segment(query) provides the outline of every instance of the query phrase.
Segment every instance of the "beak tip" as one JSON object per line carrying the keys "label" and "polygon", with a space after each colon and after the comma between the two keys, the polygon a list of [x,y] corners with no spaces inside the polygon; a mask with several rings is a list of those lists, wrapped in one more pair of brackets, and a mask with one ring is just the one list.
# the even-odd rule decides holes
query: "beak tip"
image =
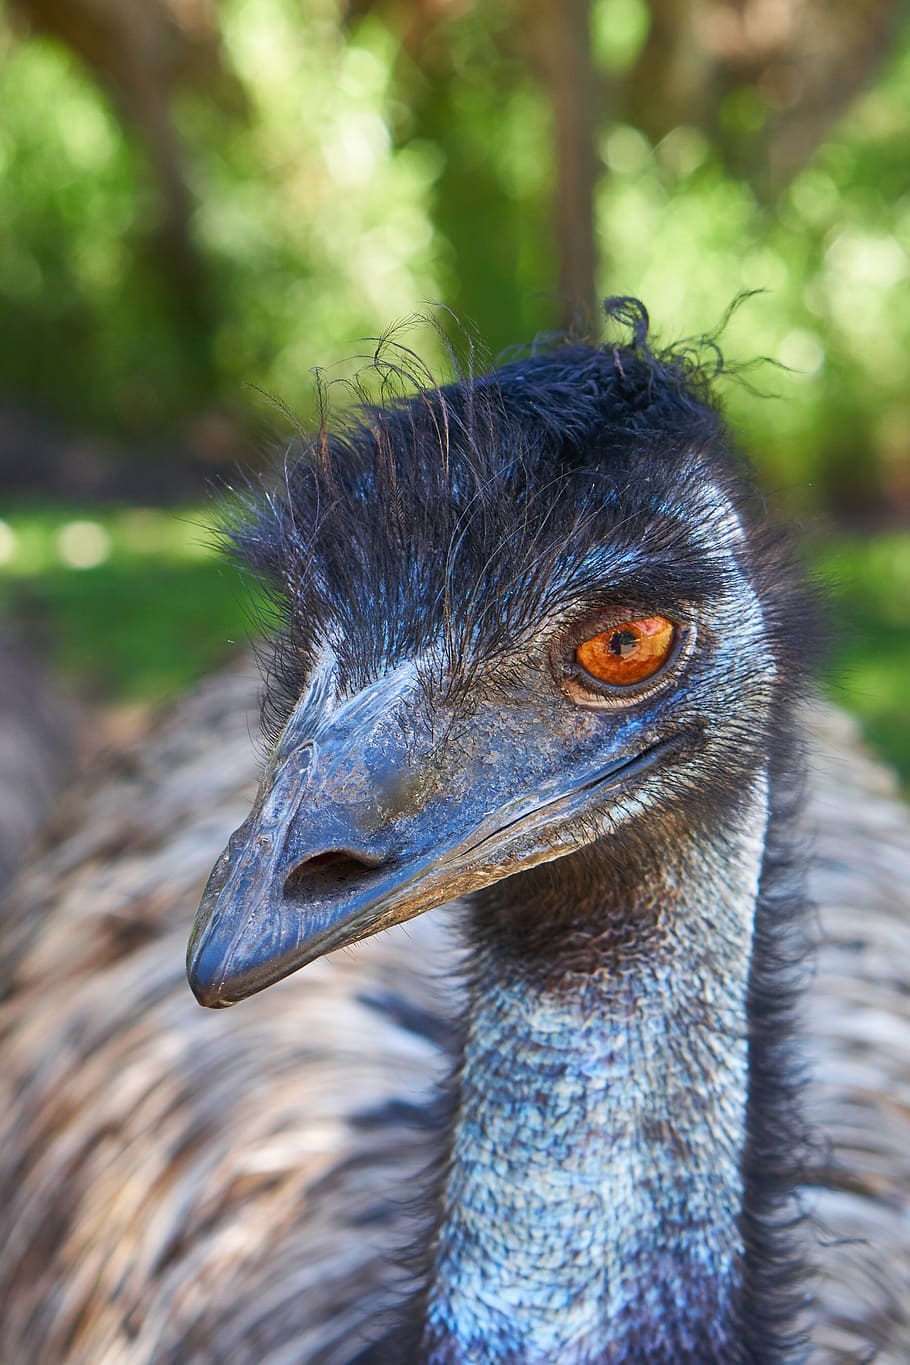
{"label": "beak tip", "polygon": [[223,954],[215,950],[212,943],[204,939],[199,943],[192,943],[187,959],[187,977],[190,988],[198,1003],[203,1007],[216,1009],[227,1007],[235,1002],[224,997],[225,976]]}

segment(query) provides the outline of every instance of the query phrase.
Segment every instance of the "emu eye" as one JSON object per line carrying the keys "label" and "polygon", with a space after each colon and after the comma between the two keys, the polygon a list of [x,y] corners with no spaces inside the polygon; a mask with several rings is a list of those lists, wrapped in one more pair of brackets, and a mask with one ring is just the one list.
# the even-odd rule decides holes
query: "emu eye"
{"label": "emu eye", "polygon": [[667,660],[673,648],[677,634],[675,625],[665,618],[657,616],[620,623],[578,645],[575,652],[576,662],[594,679],[612,686],[627,686],[646,680],[658,671]]}

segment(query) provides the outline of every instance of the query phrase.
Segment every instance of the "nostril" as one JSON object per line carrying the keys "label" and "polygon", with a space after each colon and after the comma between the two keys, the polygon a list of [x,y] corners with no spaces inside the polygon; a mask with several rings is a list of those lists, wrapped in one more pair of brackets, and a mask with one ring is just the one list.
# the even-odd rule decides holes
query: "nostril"
{"label": "nostril", "polygon": [[284,885],[285,895],[289,897],[313,895],[335,890],[360,879],[381,864],[381,859],[354,853],[348,850],[336,849],[321,852],[305,859],[295,866],[286,877]]}

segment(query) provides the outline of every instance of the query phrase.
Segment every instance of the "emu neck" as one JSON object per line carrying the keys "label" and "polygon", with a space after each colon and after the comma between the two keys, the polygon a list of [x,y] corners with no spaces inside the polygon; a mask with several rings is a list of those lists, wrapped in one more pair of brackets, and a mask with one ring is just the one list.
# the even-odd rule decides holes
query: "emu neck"
{"label": "emu neck", "polygon": [[474,909],[477,969],[453,1142],[434,1254],[424,1333],[424,1357],[434,1365],[453,1362],[667,1365],[740,1359],[738,1322],[743,1268],[741,1220],[748,1088],[747,999],[753,924],[767,818],[767,783],[761,777],[741,805],[709,833],[680,837],[638,878],[595,877],[573,858],[507,882]]}

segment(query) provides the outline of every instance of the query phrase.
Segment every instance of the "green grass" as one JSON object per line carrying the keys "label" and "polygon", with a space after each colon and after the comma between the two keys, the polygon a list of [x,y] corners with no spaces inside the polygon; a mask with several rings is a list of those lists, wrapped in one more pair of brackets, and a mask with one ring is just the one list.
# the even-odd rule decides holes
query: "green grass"
{"label": "green grass", "polygon": [[131,508],[74,512],[71,508],[26,506],[11,511],[0,524],[0,611],[13,617],[51,661],[61,677],[85,699],[100,704],[158,703],[176,694],[226,658],[254,633],[258,590],[217,557],[210,528],[212,510],[185,509],[179,512]]}
{"label": "green grass", "polygon": [[814,547],[812,557],[820,577],[829,589],[829,619],[832,630],[832,648],[824,677],[831,695],[860,718],[867,739],[901,774],[905,783],[910,783],[910,533],[902,532],[870,537],[836,536]]}
{"label": "green grass", "polygon": [[[102,705],[155,704],[175,695],[224,659],[254,632],[258,591],[217,558],[211,532],[212,510],[74,509],[53,505],[24,505],[10,510],[0,524],[0,612],[13,615],[47,653],[62,678],[84,698]],[[830,617],[834,637],[824,680],[832,696],[859,717],[869,742],[910,782],[910,533],[895,533],[872,538],[840,535],[809,546],[811,561],[830,590]]]}

